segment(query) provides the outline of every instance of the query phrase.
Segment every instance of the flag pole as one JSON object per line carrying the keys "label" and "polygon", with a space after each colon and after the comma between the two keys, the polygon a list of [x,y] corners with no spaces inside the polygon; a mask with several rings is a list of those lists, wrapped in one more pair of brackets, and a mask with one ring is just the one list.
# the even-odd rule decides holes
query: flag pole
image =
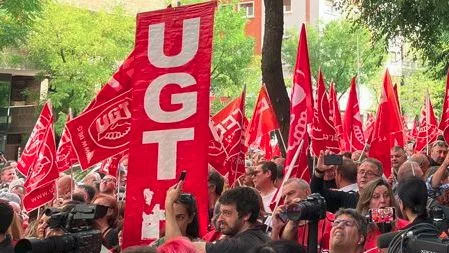
{"label": "flag pole", "polygon": [[274,130],[277,131],[279,137],[281,141],[281,142],[286,154],[287,154],[287,148],[281,132],[280,131],[279,127],[278,129]]}
{"label": "flag pole", "polygon": [[360,163],[364,153],[365,153],[366,149],[368,145],[368,144],[366,141],[363,150],[362,148],[362,153],[361,153],[359,158],[358,158],[357,162]]}
{"label": "flag pole", "polygon": [[[283,187],[284,187],[284,183],[289,179],[297,161],[300,153],[303,147],[304,141],[303,139],[302,139],[297,150],[294,155],[290,164],[287,169],[286,174],[285,174],[282,182],[276,195],[275,204],[275,208],[274,206],[273,212],[278,208],[282,193]],[[272,219],[268,225],[267,230],[272,224]]]}
{"label": "flag pole", "polygon": [[[70,194],[70,200],[73,200],[74,183],[73,170],[73,163],[70,168],[71,183]],[[72,119],[72,111],[71,107],[69,107],[68,111],[70,119]],[[67,125],[67,122],[66,123]]]}
{"label": "flag pole", "polygon": [[430,101],[429,94],[428,90],[427,88],[426,97],[426,131],[426,153],[428,157],[429,155],[429,132],[430,120],[430,116],[429,99]]}

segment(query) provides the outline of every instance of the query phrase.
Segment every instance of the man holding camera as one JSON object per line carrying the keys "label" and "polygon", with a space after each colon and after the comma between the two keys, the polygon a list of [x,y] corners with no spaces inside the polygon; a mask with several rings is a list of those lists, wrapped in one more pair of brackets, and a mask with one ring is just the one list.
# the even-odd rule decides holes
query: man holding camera
{"label": "man holding camera", "polygon": [[[359,196],[357,192],[347,192],[330,190],[325,187],[323,177],[325,171],[330,167],[324,164],[324,156],[329,155],[329,151],[324,152],[322,151],[319,156],[316,169],[312,177],[310,185],[313,193],[318,193],[324,197],[326,201],[328,212],[335,212],[340,208],[354,208],[356,207]],[[363,190],[367,183],[379,178],[382,177],[383,171],[381,162],[373,158],[366,158],[357,169],[357,185],[359,190]],[[349,159],[343,158],[341,165],[338,165],[337,170],[343,166],[353,166],[354,162]]]}
{"label": "man holding camera", "polygon": [[[305,180],[297,178],[289,178],[284,184],[282,191],[282,196],[284,199],[284,204],[278,207],[273,214],[272,232],[271,235],[272,240],[277,240],[281,239],[298,241],[297,242],[302,245],[307,246],[308,236],[308,231],[309,229],[307,220],[293,221],[295,220],[283,220],[283,214],[287,212],[287,208],[291,205],[307,199],[311,193],[309,185]],[[326,212],[326,218],[319,221],[318,224],[318,238],[317,245],[321,251],[329,248],[329,237],[331,225],[328,220],[333,220],[333,214],[329,212]]]}

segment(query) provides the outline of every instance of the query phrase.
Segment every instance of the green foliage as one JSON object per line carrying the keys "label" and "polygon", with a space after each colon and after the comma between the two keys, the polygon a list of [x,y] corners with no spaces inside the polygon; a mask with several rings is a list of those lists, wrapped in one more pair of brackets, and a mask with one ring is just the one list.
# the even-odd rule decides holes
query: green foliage
{"label": "green foliage", "polygon": [[26,41],[28,33],[32,27],[34,21],[40,14],[42,10],[42,5],[45,0],[0,0],[0,50],[1,50],[8,46],[15,46],[22,42]]}
{"label": "green foliage", "polygon": [[402,111],[407,115],[412,117],[416,115],[420,116],[420,111],[424,103],[424,99],[427,90],[429,92],[435,113],[435,114],[440,115],[442,110],[445,91],[445,80],[441,79],[439,80],[435,80],[428,74],[422,71],[418,71],[407,77],[406,77],[404,81],[405,85],[399,87],[399,93]]}
{"label": "green foliage", "polygon": [[[118,9],[112,14],[93,12],[57,4],[47,4],[45,8],[43,18],[37,22],[34,30],[31,34],[26,49],[29,53],[29,59],[36,64],[38,68],[51,77],[49,97],[52,101],[56,116],[62,111],[67,112],[69,107],[73,108],[75,115],[79,113],[89,102],[93,98],[95,93],[111,76],[119,64],[127,55],[132,50],[135,24],[133,18],[126,16]],[[65,122],[65,116],[57,119]],[[63,125],[58,123],[57,127]]]}
{"label": "green foliage", "polygon": [[[384,44],[372,40],[370,32],[366,29],[360,26],[356,26],[348,21],[342,20],[329,22],[324,28],[322,32],[318,32],[315,28],[311,26],[307,27],[307,31],[310,61],[313,75],[316,76],[320,67],[329,83],[332,79],[336,84],[337,92],[341,93],[346,91],[349,86],[351,78],[358,74],[358,83],[364,83],[379,73],[380,67],[385,59],[386,53],[384,49]],[[286,32],[288,39],[284,40],[282,52],[284,61],[290,66],[290,72],[294,67],[296,59],[298,40],[298,30],[291,30]]]}
{"label": "green foliage", "polygon": [[406,39],[418,53],[420,53],[432,73],[442,77],[444,76],[449,65],[449,2],[446,0],[402,0],[398,1],[384,0],[357,1],[351,0],[337,0],[337,6],[344,9],[351,17],[356,19],[360,23],[366,24],[373,32],[376,40],[382,40],[386,41],[397,37],[401,37]]}

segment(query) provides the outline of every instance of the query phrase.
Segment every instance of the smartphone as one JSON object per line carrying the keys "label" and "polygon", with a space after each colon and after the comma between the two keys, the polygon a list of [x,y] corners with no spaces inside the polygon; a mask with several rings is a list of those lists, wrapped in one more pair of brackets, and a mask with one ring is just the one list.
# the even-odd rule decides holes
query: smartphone
{"label": "smartphone", "polygon": [[184,169],[181,173],[180,178],[179,176],[179,181],[184,181],[187,173],[186,169],[185,171]]}
{"label": "smartphone", "polygon": [[376,223],[392,223],[390,222],[394,221],[395,215],[395,209],[392,207],[387,207],[383,208],[375,208],[369,209],[369,218],[371,222]]}
{"label": "smartphone", "polygon": [[324,165],[342,165],[343,161],[343,159],[342,155],[337,155],[333,154],[331,155],[325,155],[324,158]]}

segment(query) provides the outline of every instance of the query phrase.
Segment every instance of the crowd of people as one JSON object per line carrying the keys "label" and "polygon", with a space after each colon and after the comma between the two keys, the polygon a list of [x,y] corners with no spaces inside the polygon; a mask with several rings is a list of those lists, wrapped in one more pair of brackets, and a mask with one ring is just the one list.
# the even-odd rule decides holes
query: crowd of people
{"label": "crowd of people", "polygon": [[[275,252],[306,252],[307,247],[317,247],[317,252],[346,253],[381,252],[376,243],[380,235],[390,232],[407,229],[419,223],[433,224],[428,211],[438,205],[445,206],[449,204],[449,187],[448,168],[449,164],[448,145],[441,139],[429,145],[429,155],[422,153],[410,153],[402,147],[396,146],[391,151],[391,168],[386,168],[378,160],[369,157],[362,151],[341,153],[341,163],[329,165],[324,162],[326,156],[330,155],[329,151],[323,151],[316,159],[316,165],[309,182],[299,178],[283,180],[285,159],[279,156],[266,161],[262,154],[255,152],[247,154],[245,174],[232,187],[227,184],[227,180],[214,169],[209,167],[208,187],[208,200],[209,212],[208,234],[203,235],[199,233],[197,198],[191,194],[183,191],[183,180],[168,189],[165,202],[165,226],[159,239],[149,245],[132,247],[122,250],[122,228],[126,200],[118,192],[124,192],[126,185],[127,159],[122,160],[117,178],[94,170],[77,183],[70,175],[61,174],[57,182],[57,197],[51,204],[28,213],[23,208],[23,198],[25,194],[24,179],[18,175],[15,161],[3,161],[0,171],[0,252],[14,252],[14,244],[22,238],[35,238],[42,239],[62,235],[65,231],[48,226],[49,214],[43,210],[50,207],[65,211],[81,203],[90,203],[108,207],[106,215],[93,221],[92,227],[100,232],[102,240],[102,252],[123,252],[127,253],[150,252],[223,253],[252,252],[256,253]],[[314,223],[310,220],[297,220],[285,215],[292,205],[306,201],[313,194],[319,194],[327,201],[323,218]],[[308,245],[310,227],[317,222],[317,245]],[[282,202],[273,207],[272,202],[278,191],[281,195]],[[384,177],[386,170],[392,171],[389,178]],[[448,236],[444,230],[440,237]]]}

